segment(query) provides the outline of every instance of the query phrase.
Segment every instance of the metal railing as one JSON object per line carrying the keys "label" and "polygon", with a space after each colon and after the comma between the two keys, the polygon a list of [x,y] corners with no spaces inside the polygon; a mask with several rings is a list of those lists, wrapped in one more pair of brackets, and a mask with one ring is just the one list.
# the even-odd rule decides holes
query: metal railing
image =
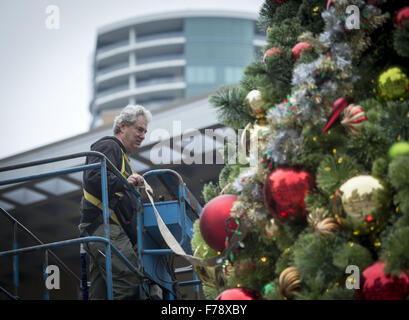
{"label": "metal railing", "polygon": [[[18,248],[17,233],[18,228],[27,234],[27,235],[40,245],[44,245],[44,243],[18,220],[5,210],[2,208],[0,208],[0,213],[7,217],[12,224],[13,232],[13,248],[16,249]],[[56,254],[50,250],[46,250],[45,256],[46,260],[47,260],[48,252],[63,269],[65,271],[76,280],[79,281],[76,283],[81,283],[81,279],[67,266],[62,261]],[[16,296],[18,296],[19,279],[18,264],[18,255],[13,255],[13,272],[14,294]],[[78,284],[77,288],[79,289],[82,286]],[[48,265],[49,262],[45,261],[45,265]]]}
{"label": "metal railing", "polygon": [[[96,237],[90,236],[38,245],[29,247],[4,251],[0,252],[0,257],[14,256],[14,266],[13,270],[14,280],[17,281],[18,269],[17,256],[24,253],[70,245],[92,242],[101,242],[106,244],[105,258],[106,266],[106,276],[107,296],[108,300],[112,300],[113,296],[111,255],[111,251],[119,257],[127,266],[131,271],[144,278],[147,278],[146,275],[142,275],[138,269],[114,246],[110,242],[110,234],[108,204],[107,167],[114,173],[140,200],[140,194],[134,187],[130,185],[120,172],[102,153],[91,151],[36,161],[0,168],[0,172],[15,170],[19,169],[77,158],[89,156],[94,156],[99,158],[101,162],[45,173],[0,181],[0,186],[16,183],[24,182],[43,178],[56,176],[71,173],[100,168],[101,172],[101,188],[102,196],[104,233],[105,237]],[[18,226],[22,226],[14,222],[14,229]]]}
{"label": "metal railing", "polygon": [[[187,206],[191,209],[195,216],[192,220],[194,220],[199,217],[202,207],[195,197],[187,187],[182,178],[176,171],[169,169],[157,169],[155,170],[151,170],[143,174],[144,178],[156,176],[171,195],[178,199],[180,207],[178,210],[178,218],[180,223],[181,229],[179,244],[180,247],[187,245],[188,238],[187,233]],[[144,255],[164,255],[173,253],[173,249],[145,249],[141,229],[139,226],[142,225],[142,218],[139,214],[138,218],[138,258],[140,258]],[[178,282],[179,287],[193,286],[197,300],[199,297],[199,286],[201,283],[191,265],[190,267],[189,271],[193,273],[193,280]],[[175,271],[175,273],[181,273],[180,269]],[[167,179],[171,177],[175,179],[172,181]],[[176,179],[176,184],[174,183]]]}

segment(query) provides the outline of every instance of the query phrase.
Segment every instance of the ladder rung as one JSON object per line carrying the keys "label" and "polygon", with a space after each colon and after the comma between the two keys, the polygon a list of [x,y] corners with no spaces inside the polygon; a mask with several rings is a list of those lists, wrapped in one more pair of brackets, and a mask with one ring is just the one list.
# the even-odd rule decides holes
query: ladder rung
{"label": "ladder rung", "polygon": [[193,271],[193,267],[191,265],[189,266],[178,268],[175,269],[175,273],[177,274],[182,273],[191,272]]}

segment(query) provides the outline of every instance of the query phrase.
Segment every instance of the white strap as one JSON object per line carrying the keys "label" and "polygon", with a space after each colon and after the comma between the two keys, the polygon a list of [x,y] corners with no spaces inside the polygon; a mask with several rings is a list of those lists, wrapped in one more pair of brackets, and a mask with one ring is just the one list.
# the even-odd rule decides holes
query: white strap
{"label": "white strap", "polygon": [[160,232],[162,236],[166,243],[173,252],[189,261],[192,265],[205,266],[211,266],[216,265],[217,261],[221,257],[217,256],[205,260],[187,254],[180,245],[168,228],[162,219],[156,208],[152,197],[153,193],[151,186],[147,183],[144,178],[144,188],[147,195],[152,205]]}

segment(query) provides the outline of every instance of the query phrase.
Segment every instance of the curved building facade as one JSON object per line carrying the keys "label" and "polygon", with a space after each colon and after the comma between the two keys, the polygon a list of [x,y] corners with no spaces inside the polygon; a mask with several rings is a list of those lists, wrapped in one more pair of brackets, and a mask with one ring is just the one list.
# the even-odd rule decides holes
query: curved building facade
{"label": "curved building facade", "polygon": [[257,15],[240,12],[185,11],[159,14],[128,19],[98,29],[93,69],[93,90],[90,110],[93,116],[92,127],[111,122],[119,110],[129,103],[139,103],[150,109],[154,109],[181,99],[188,98],[212,91],[223,85],[232,84],[239,81],[245,66],[254,59],[255,54],[261,54],[261,50],[265,43],[265,35],[259,32],[256,27]]}

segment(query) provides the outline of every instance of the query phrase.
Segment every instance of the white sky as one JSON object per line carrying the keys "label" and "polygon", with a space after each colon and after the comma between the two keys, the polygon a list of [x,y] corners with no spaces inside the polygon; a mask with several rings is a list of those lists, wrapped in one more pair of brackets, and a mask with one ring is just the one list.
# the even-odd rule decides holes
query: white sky
{"label": "white sky", "polygon": [[[258,13],[264,0],[82,0],[0,0],[0,159],[88,131],[91,118],[88,109],[91,93],[91,64],[97,28],[127,18],[160,12],[193,9],[222,9]],[[50,5],[57,5],[60,13],[60,29],[56,30],[47,29],[46,24],[47,15],[46,8]]]}

